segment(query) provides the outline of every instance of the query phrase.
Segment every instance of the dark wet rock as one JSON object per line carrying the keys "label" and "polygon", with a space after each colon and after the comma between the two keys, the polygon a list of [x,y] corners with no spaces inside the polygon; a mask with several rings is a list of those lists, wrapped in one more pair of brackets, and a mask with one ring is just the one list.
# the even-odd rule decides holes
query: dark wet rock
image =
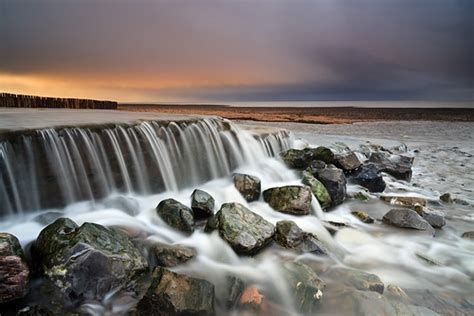
{"label": "dark wet rock", "polygon": [[214,285],[207,281],[172,272],[164,268],[156,267],[152,274],[152,282],[146,294],[136,307],[135,315],[157,315],[161,316],[176,315],[214,315],[214,300],[215,298]]}
{"label": "dark wet rock", "polygon": [[199,219],[211,217],[214,213],[214,206],[215,202],[212,196],[206,192],[198,189],[193,191],[191,198],[191,207],[194,213],[195,218]]}
{"label": "dark wet rock", "polygon": [[289,168],[304,169],[308,167],[315,161],[322,161],[326,163],[333,163],[335,157],[333,152],[328,148],[320,146],[316,148],[305,148],[301,150],[295,149],[291,149],[286,151],[281,154],[282,159]]}
{"label": "dark wet rock", "polygon": [[136,216],[139,212],[139,204],[137,200],[129,197],[123,196],[114,196],[106,199],[103,203],[105,207],[110,208],[118,209],[126,213],[131,216]]}
{"label": "dark wet rock", "polygon": [[49,211],[38,215],[33,219],[34,221],[43,225],[48,225],[55,221],[57,219],[64,216],[64,214],[60,212],[53,211]]}
{"label": "dark wet rock", "polygon": [[251,211],[239,203],[224,203],[217,214],[219,235],[238,253],[248,255],[255,254],[271,242],[276,228],[269,222],[259,215]]}
{"label": "dark wet rock", "polygon": [[136,291],[136,281],[147,269],[148,265],[145,259],[124,233],[96,224],[85,223],[80,227],[70,219],[60,218],[42,230],[34,244],[33,259],[39,266],[44,275],[58,289],[71,298],[91,299],[102,300],[107,293],[118,288],[128,291]]}
{"label": "dark wet rock", "polygon": [[366,213],[367,212],[361,211],[352,211],[351,214],[358,218],[361,222],[368,224],[371,224],[375,222],[374,218],[373,218]]}
{"label": "dark wet rock", "polygon": [[276,223],[276,228],[274,237],[276,242],[281,246],[285,248],[294,248],[300,246],[303,240],[303,231],[295,222],[288,220],[283,220]]}
{"label": "dark wet rock", "polygon": [[304,186],[283,186],[268,189],[263,192],[263,197],[266,202],[274,209],[280,212],[296,215],[308,215],[310,212],[311,202],[312,196],[310,187]]}
{"label": "dark wet rock", "polygon": [[194,216],[192,210],[188,207],[181,203],[173,199],[167,199],[160,202],[156,208],[158,214],[162,220],[170,226],[174,228],[182,231],[188,233],[194,233]]}
{"label": "dark wet rock", "polygon": [[428,205],[426,199],[418,197],[406,196],[381,196],[380,198],[386,202],[390,203],[391,205],[402,206],[411,207],[413,208],[418,205],[424,206]]}
{"label": "dark wet rock", "polygon": [[392,209],[383,216],[383,222],[390,225],[403,228],[407,228],[421,230],[427,230],[431,228],[430,224],[420,216],[414,211],[409,209]]}
{"label": "dark wet rock", "polygon": [[341,282],[351,286],[359,290],[368,291],[373,291],[378,293],[383,294],[384,290],[384,284],[377,275],[358,270],[339,267],[330,270],[326,275],[331,278],[339,282]]}
{"label": "dark wet rock", "polygon": [[361,201],[366,201],[370,199],[370,198],[366,193],[362,192],[357,192],[357,193],[353,195],[353,199],[354,198]]}
{"label": "dark wet rock", "polygon": [[323,184],[313,176],[309,169],[306,169],[303,173],[303,178],[302,183],[310,187],[313,194],[316,198],[320,204],[321,208],[325,209],[331,206],[332,201],[329,193]]}
{"label": "dark wet rock", "polygon": [[312,169],[315,173],[313,174],[324,186],[330,194],[333,206],[339,205],[345,200],[346,196],[346,178],[342,170],[335,168],[328,167],[323,169]]}
{"label": "dark wet rock", "polygon": [[440,196],[440,200],[445,203],[449,203],[449,204],[454,202],[452,198],[450,193],[445,193]]}
{"label": "dark wet rock", "polygon": [[310,314],[315,313],[317,309],[317,305],[323,294],[322,291],[326,285],[309,266],[300,262],[289,261],[284,263],[282,267],[285,279],[292,295],[295,305],[300,312]]}
{"label": "dark wet rock", "polygon": [[156,265],[164,267],[174,267],[180,264],[182,264],[192,259],[197,255],[197,251],[193,248],[179,245],[169,245],[161,243],[156,243],[151,246],[149,250],[151,259]]}
{"label": "dark wet rock", "polygon": [[28,291],[28,285],[30,272],[27,264],[26,263],[23,250],[17,238],[11,234],[5,233],[0,233],[0,304],[24,297]]}
{"label": "dark wet rock", "polygon": [[207,233],[209,233],[217,229],[218,227],[218,219],[216,215],[213,215],[208,219],[204,228],[204,231]]}
{"label": "dark wet rock", "polygon": [[300,246],[296,248],[304,253],[310,253],[320,255],[324,255],[328,254],[328,251],[325,245],[318,239],[316,235],[312,234],[313,233],[304,232],[302,238],[303,240]]}
{"label": "dark wet rock", "polygon": [[351,152],[336,155],[334,161],[334,165],[343,170],[346,172],[350,172],[360,167],[362,164],[358,157],[357,156],[354,152],[350,151]]}
{"label": "dark wet rock", "polygon": [[461,236],[462,238],[474,240],[474,231],[467,231],[469,232],[464,232]]}
{"label": "dark wet rock", "polygon": [[397,179],[401,180],[410,181],[412,176],[412,170],[413,158],[410,157],[393,155],[390,159],[386,157],[386,155],[382,153],[372,153],[370,156],[368,161],[375,164],[379,170],[379,171],[384,172],[392,176]]}
{"label": "dark wet rock", "polygon": [[349,179],[353,182],[366,188],[371,192],[382,192],[386,189],[386,184],[379,172],[378,168],[373,164],[369,164],[363,166],[353,173],[355,174]]}
{"label": "dark wet rock", "polygon": [[247,202],[255,201],[259,199],[261,191],[261,182],[259,178],[254,176],[243,174],[235,174],[233,178],[236,189],[240,192]]}
{"label": "dark wet rock", "polygon": [[244,291],[245,285],[243,280],[235,276],[227,276],[226,281],[227,281],[226,294],[225,293],[226,300],[225,305],[227,309],[231,309],[232,308],[238,303],[239,299]]}
{"label": "dark wet rock", "polygon": [[441,228],[446,224],[445,215],[443,212],[435,210],[430,210],[427,208],[420,205],[415,205],[414,210],[428,222],[432,227],[437,228]]}

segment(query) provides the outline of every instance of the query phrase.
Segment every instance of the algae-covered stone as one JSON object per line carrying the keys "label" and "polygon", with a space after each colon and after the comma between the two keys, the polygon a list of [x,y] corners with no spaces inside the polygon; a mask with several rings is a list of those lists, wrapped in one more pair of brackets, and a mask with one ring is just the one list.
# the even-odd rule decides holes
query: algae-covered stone
{"label": "algae-covered stone", "polygon": [[39,264],[42,271],[47,278],[51,280],[53,284],[70,297],[101,300],[111,291],[119,288],[123,290],[132,291],[136,290],[136,279],[146,271],[148,264],[139,251],[124,233],[97,224],[85,223],[80,227],[70,219],[60,218],[42,230],[34,245],[34,256],[33,260]]}
{"label": "algae-covered stone", "polygon": [[365,201],[369,200],[369,196],[366,193],[362,192],[357,192],[357,193],[353,195],[353,199],[354,198],[361,201]]}
{"label": "algae-covered stone", "polygon": [[312,314],[316,312],[317,304],[322,297],[325,284],[309,266],[300,262],[288,261],[283,264],[282,269],[283,274],[293,298],[295,305],[299,311],[303,313]]}
{"label": "algae-covered stone", "polygon": [[239,203],[224,203],[217,214],[219,235],[238,253],[249,255],[254,254],[271,242],[276,228],[269,222],[259,215],[251,211]]}
{"label": "algae-covered stone", "polygon": [[352,211],[351,214],[358,218],[358,219],[364,223],[369,224],[370,224],[375,222],[374,218],[373,218],[366,213],[367,212],[361,211]]}
{"label": "algae-covered stone", "polygon": [[263,192],[263,196],[265,201],[274,209],[281,212],[296,215],[308,215],[310,211],[312,197],[310,188],[306,186],[285,186],[281,187],[277,187],[268,189]]}
{"label": "algae-covered stone", "polygon": [[307,185],[310,187],[313,194],[319,202],[321,207],[321,208],[325,209],[331,206],[332,201],[329,193],[323,184],[318,180],[314,177],[309,169],[308,169],[303,172],[303,181],[302,179],[303,184]]}
{"label": "algae-covered stone", "polygon": [[384,290],[384,284],[381,280],[377,275],[358,270],[339,267],[337,267],[330,270],[327,275],[336,281],[344,283],[349,285],[359,290],[370,291],[379,292],[377,293],[383,294]]}
{"label": "algae-covered stone", "polygon": [[176,315],[188,315],[192,316],[215,315],[214,307],[215,293],[213,284],[205,280],[199,279],[176,273],[160,267],[156,267],[152,274],[152,282],[146,294],[136,307],[135,315],[157,315],[161,316]]}
{"label": "algae-covered stone", "polygon": [[30,272],[25,260],[24,253],[18,240],[16,237],[8,233],[0,233],[0,304],[24,297],[28,291],[28,284]]}
{"label": "algae-covered stone", "polygon": [[326,164],[330,164],[335,162],[335,156],[333,152],[328,148],[326,147],[320,146],[316,148],[307,149],[311,152],[313,159],[311,160],[319,160],[325,162]]}
{"label": "algae-covered stone", "polygon": [[255,201],[259,199],[261,191],[261,182],[258,177],[244,174],[235,174],[233,178],[235,188],[240,192],[247,202]]}
{"label": "algae-covered stone", "polygon": [[174,267],[178,265],[186,262],[190,260],[196,256],[197,252],[194,248],[178,245],[169,245],[161,243],[156,243],[151,246],[149,250],[152,262],[159,266],[168,267]]}
{"label": "algae-covered stone", "polygon": [[322,183],[329,193],[331,197],[332,203],[332,207],[340,204],[345,200],[347,191],[346,184],[347,183],[346,178],[342,170],[332,167],[328,167],[323,169],[314,169],[313,175]]}
{"label": "algae-covered stone", "polygon": [[327,163],[334,163],[334,153],[328,148],[320,146],[316,148],[305,148],[301,150],[295,149],[291,149],[286,151],[281,154],[282,159],[289,168],[304,169],[310,166],[313,162],[318,160]]}
{"label": "algae-covered stone", "polygon": [[191,198],[191,207],[194,213],[195,218],[201,219],[202,218],[208,218],[214,214],[214,206],[215,202],[213,197],[208,193],[201,190],[197,189],[193,191]]}
{"label": "algae-covered stone", "polygon": [[160,202],[156,208],[158,214],[162,220],[172,227],[187,233],[194,233],[194,216],[192,210],[188,207],[181,203],[173,199],[167,199]]}
{"label": "algae-covered stone", "polygon": [[408,228],[412,229],[423,230],[432,229],[430,224],[414,211],[410,209],[392,209],[383,216],[383,221],[384,223],[403,228]]}

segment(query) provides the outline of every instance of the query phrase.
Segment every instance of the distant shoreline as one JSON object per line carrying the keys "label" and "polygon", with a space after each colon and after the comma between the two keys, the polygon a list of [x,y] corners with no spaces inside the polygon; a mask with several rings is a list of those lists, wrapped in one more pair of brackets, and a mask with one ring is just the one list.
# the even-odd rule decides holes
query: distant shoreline
{"label": "distant shoreline", "polygon": [[137,112],[155,112],[181,114],[215,115],[234,120],[246,120],[270,122],[292,122],[322,124],[345,124],[357,122],[384,121],[437,121],[470,122],[474,121],[474,108],[392,108],[358,107],[349,106],[339,107],[254,107],[222,105],[200,104],[119,104],[118,110]]}

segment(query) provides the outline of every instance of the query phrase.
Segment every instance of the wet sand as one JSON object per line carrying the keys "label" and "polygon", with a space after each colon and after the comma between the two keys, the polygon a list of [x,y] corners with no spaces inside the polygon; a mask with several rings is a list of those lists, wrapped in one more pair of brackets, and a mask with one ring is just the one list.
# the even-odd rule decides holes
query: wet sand
{"label": "wet sand", "polygon": [[369,108],[347,107],[244,107],[233,107],[222,105],[193,105],[137,104],[119,104],[118,109],[124,111],[145,112],[154,112],[180,114],[184,114],[215,115],[230,119],[275,122],[293,122],[327,124],[338,124],[358,122],[366,122],[386,120],[389,121],[439,121],[470,122],[474,121],[474,109],[462,108]]}

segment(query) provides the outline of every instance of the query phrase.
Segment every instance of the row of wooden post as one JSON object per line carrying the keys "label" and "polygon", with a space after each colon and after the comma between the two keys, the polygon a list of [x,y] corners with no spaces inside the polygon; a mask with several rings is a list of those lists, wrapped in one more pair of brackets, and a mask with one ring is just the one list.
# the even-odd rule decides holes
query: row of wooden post
{"label": "row of wooden post", "polygon": [[117,109],[117,102],[111,101],[105,101],[86,99],[64,98],[45,97],[25,95],[19,95],[7,93],[0,93],[0,107],[32,108],[59,108],[82,109]]}

